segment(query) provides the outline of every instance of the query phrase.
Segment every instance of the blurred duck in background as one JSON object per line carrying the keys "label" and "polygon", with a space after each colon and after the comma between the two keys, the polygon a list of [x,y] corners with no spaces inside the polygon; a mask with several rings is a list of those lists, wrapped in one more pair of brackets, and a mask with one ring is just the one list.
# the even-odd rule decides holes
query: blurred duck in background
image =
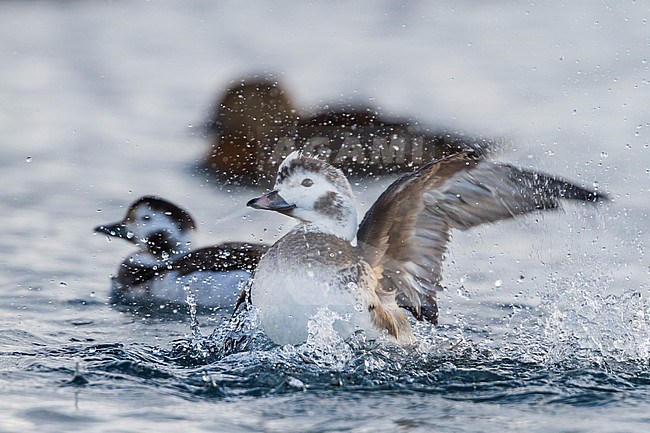
{"label": "blurred duck in background", "polygon": [[233,183],[258,183],[264,185],[271,183],[282,160],[295,150],[302,150],[338,167],[351,176],[371,176],[416,170],[426,162],[445,157],[463,150],[470,150],[475,154],[484,154],[494,144],[488,140],[440,130],[436,131],[421,127],[414,120],[385,117],[371,107],[328,108],[313,114],[303,113],[295,107],[285,88],[274,79],[254,77],[240,80],[227,89],[215,107],[206,128],[210,141],[208,151],[201,163],[208,172]]}
{"label": "blurred duck in background", "polygon": [[190,249],[191,237],[197,226],[190,214],[169,201],[153,196],[143,196],[131,204],[124,219],[116,223],[95,227],[94,232],[123,239],[136,245],[138,250],[125,258],[118,268],[117,275],[112,277],[112,303],[141,308],[146,310],[167,311],[186,305],[190,293],[198,309],[233,309],[242,288],[267,248],[265,245],[245,243],[226,243],[194,250]]}

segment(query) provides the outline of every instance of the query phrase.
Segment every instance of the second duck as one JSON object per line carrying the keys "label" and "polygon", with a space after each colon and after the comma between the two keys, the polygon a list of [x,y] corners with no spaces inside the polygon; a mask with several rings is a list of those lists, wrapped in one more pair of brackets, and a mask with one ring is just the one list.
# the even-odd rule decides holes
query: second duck
{"label": "second duck", "polygon": [[268,247],[260,244],[234,242],[190,250],[191,235],[196,230],[196,223],[188,212],[168,201],[154,196],[144,196],[133,202],[122,221],[96,227],[95,232],[123,239],[136,245],[138,250],[125,258],[118,268],[117,275],[112,277],[112,303],[154,310],[168,310],[184,305],[190,291],[199,309],[233,309],[242,287]]}

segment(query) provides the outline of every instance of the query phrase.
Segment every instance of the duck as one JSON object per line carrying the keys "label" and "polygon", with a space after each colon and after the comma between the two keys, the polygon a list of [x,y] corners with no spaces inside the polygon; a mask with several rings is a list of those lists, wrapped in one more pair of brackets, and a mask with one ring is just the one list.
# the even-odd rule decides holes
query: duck
{"label": "duck", "polygon": [[281,161],[294,150],[303,150],[337,166],[349,175],[364,177],[413,171],[428,161],[465,150],[483,154],[495,147],[494,140],[441,129],[436,130],[421,126],[416,120],[387,116],[369,106],[327,107],[310,113],[296,107],[286,88],[278,80],[263,76],[252,76],[238,80],[226,90],[218,101],[206,125],[206,134],[209,139],[209,147],[200,164],[208,173],[217,175],[229,183],[266,185],[271,183]]}
{"label": "duck", "polygon": [[370,339],[384,338],[400,345],[411,345],[416,341],[408,318],[438,324],[439,312],[436,295],[441,289],[443,260],[452,230],[467,230],[479,225],[513,218],[530,213],[560,209],[563,201],[597,203],[608,199],[604,193],[582,187],[556,176],[518,168],[510,164],[493,162],[471,152],[461,152],[426,164],[394,181],[371,206],[358,226],[355,199],[344,172],[327,162],[299,152],[292,152],[280,165],[273,190],[249,201],[247,205],[255,209],[275,211],[296,219],[298,223],[263,255],[251,281],[245,301],[256,308],[263,332],[276,344],[301,344],[307,340],[309,320],[324,311],[334,315],[333,329],[345,340],[362,329]]}
{"label": "duck", "polygon": [[232,242],[191,250],[191,240],[197,226],[195,221],[187,211],[167,200],[156,196],[148,195],[139,198],[130,205],[124,218],[120,222],[97,226],[93,232],[125,240],[138,247],[137,251],[127,256],[118,267],[117,274],[112,277],[111,301],[115,304],[155,311],[166,309],[171,310],[185,305],[190,294],[198,310],[232,310],[241,292],[241,288],[246,282],[268,246],[263,244]]}

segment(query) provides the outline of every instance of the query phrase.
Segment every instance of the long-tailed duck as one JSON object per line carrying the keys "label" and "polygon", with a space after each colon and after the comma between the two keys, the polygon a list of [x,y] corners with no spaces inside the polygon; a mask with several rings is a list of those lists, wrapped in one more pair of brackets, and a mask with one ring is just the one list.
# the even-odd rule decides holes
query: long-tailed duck
{"label": "long-tailed duck", "polygon": [[126,240],[138,246],[138,251],[126,257],[119,267],[116,276],[112,277],[113,288],[112,297],[115,303],[143,307],[148,309],[184,305],[190,290],[198,308],[233,308],[244,284],[268,247],[264,245],[245,243],[230,243],[190,250],[190,237],[197,226],[189,213],[168,201],[155,196],[144,196],[133,202],[122,221],[113,224],[97,226],[93,231]]}
{"label": "long-tailed duck", "polygon": [[280,165],[274,190],[247,203],[252,208],[278,211],[299,220],[299,224],[274,244],[262,258],[252,280],[249,299],[258,310],[264,332],[277,344],[297,344],[307,340],[309,319],[325,307],[338,317],[333,326],[345,339],[359,328],[372,336],[384,333],[403,345],[414,339],[404,308],[417,319],[437,323],[438,315],[436,293],[440,288],[442,262],[451,229],[465,230],[475,226],[537,211],[560,208],[560,199],[597,202],[607,198],[602,193],[589,190],[557,177],[516,168],[507,164],[490,162],[465,151],[427,164],[416,171],[403,176],[388,187],[369,210],[358,228],[356,207],[350,185],[342,171],[323,161],[294,152]]}
{"label": "long-tailed duck", "polygon": [[488,140],[442,130],[430,130],[409,119],[387,117],[371,107],[360,106],[325,109],[315,113],[301,113],[294,105],[286,90],[276,81],[264,77],[240,80],[227,89],[218,103],[208,124],[208,133],[211,138],[209,150],[202,163],[210,173],[220,174],[227,180],[262,183],[273,178],[281,161],[293,150],[300,149],[307,151],[339,167],[347,174],[366,176],[388,173],[413,171],[426,162],[467,149],[482,153],[492,147]]}

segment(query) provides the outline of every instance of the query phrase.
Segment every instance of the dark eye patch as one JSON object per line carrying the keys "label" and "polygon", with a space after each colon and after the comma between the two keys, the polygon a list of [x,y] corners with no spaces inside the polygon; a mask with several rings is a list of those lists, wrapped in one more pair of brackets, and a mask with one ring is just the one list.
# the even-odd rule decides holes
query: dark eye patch
{"label": "dark eye patch", "polygon": [[302,186],[307,187],[311,187],[313,184],[314,183],[312,179],[308,178],[305,178],[301,183]]}

